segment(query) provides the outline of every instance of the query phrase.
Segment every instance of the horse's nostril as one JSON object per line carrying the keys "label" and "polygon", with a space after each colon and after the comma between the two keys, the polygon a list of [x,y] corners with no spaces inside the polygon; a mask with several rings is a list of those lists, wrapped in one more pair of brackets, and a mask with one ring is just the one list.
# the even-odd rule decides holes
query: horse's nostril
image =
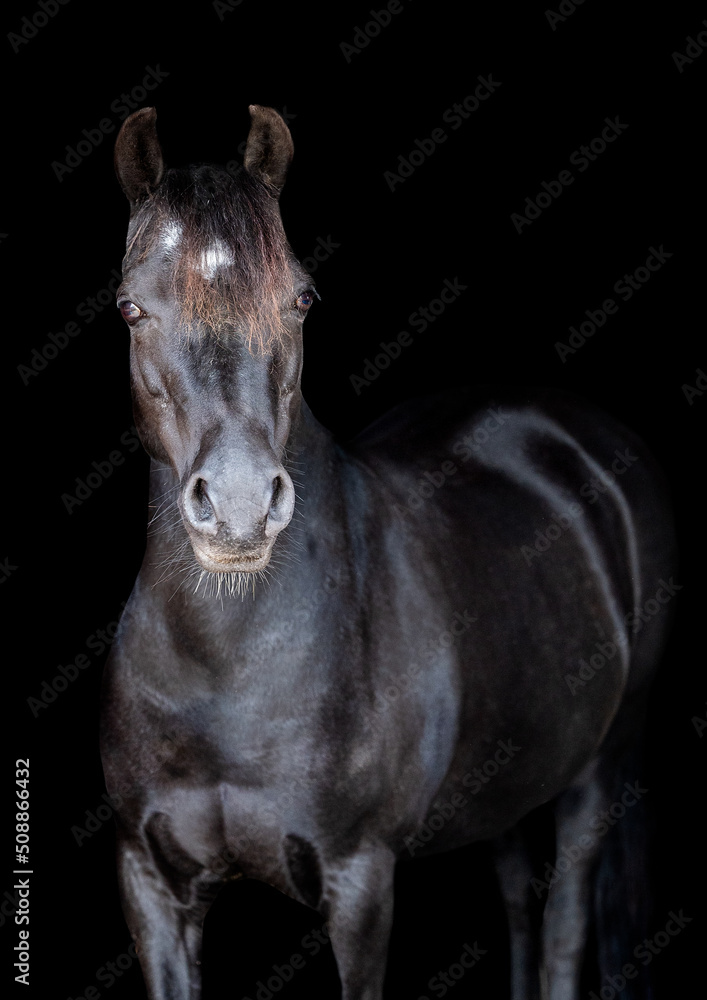
{"label": "horse's nostril", "polygon": [[215,535],[218,530],[218,524],[216,511],[213,505],[207,489],[209,481],[195,474],[185,492],[184,499],[184,515],[189,525],[201,535]]}
{"label": "horse's nostril", "polygon": [[197,520],[202,521],[211,520],[214,516],[213,508],[206,489],[206,481],[201,478],[197,478],[192,489],[192,509]]}
{"label": "horse's nostril", "polygon": [[272,484],[271,500],[266,525],[266,534],[276,534],[289,520],[292,515],[294,503],[294,490],[289,476],[285,473],[281,473],[273,479]]}
{"label": "horse's nostril", "polygon": [[276,510],[278,505],[278,499],[281,499],[284,486],[281,476],[278,476],[274,479],[271,500],[271,511]]}

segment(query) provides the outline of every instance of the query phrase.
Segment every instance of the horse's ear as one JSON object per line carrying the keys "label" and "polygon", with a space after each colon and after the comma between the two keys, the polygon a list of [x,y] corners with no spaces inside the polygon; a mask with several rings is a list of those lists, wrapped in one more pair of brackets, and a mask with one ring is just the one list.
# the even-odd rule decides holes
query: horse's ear
{"label": "horse's ear", "polygon": [[244,160],[244,166],[247,172],[271,189],[275,197],[278,197],[284,185],[287,172],[293,156],[294,148],[289,130],[283,119],[275,109],[251,104],[249,110],[252,120],[247,142]]}
{"label": "horse's ear", "polygon": [[164,171],[163,157],[156,129],[156,108],[144,108],[129,116],[123,124],[116,141],[114,156],[115,169],[119,182],[133,209],[148,197],[161,181]]}

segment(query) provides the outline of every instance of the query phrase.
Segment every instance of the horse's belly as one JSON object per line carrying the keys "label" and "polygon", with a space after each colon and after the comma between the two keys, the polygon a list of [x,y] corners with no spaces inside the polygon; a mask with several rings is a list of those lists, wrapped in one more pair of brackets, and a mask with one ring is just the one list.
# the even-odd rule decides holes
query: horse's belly
{"label": "horse's belly", "polygon": [[618,710],[625,686],[626,670],[617,653],[616,662],[605,661],[590,677],[590,672],[563,675],[554,667],[534,699],[529,692],[520,690],[516,699],[509,690],[504,705],[489,713],[494,725],[479,725],[474,710],[467,712],[454,759],[416,836],[406,844],[405,854],[416,856],[451,849],[474,841],[495,838],[508,830],[532,810],[556,797],[595,757]]}

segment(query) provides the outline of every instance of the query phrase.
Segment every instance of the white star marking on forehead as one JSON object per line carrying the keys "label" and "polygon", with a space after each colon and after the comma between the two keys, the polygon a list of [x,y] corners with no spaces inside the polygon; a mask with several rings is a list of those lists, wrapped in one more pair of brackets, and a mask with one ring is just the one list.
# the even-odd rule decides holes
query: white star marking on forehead
{"label": "white star marking on forehead", "polygon": [[183,228],[181,224],[173,221],[169,221],[163,230],[160,239],[160,245],[170,256],[178,247],[181,239]]}
{"label": "white star marking on forehead", "polygon": [[217,238],[212,243],[201,255],[201,271],[204,277],[208,279],[213,278],[219,268],[233,264],[234,260],[233,255],[229,247],[221,240]]}

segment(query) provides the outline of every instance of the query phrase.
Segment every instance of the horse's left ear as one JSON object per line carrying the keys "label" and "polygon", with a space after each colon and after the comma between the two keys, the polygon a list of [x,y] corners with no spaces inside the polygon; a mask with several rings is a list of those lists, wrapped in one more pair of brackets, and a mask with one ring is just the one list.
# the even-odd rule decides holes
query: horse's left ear
{"label": "horse's left ear", "polygon": [[161,147],[157,136],[155,108],[144,108],[129,116],[123,124],[116,141],[114,156],[114,165],[119,182],[133,209],[150,195],[159,184],[164,172],[164,166]]}
{"label": "horse's left ear", "polygon": [[293,156],[294,148],[290,132],[282,117],[275,109],[251,104],[249,108],[252,121],[248,137],[244,159],[245,170],[272,190],[273,196],[278,197],[284,185],[287,172]]}

